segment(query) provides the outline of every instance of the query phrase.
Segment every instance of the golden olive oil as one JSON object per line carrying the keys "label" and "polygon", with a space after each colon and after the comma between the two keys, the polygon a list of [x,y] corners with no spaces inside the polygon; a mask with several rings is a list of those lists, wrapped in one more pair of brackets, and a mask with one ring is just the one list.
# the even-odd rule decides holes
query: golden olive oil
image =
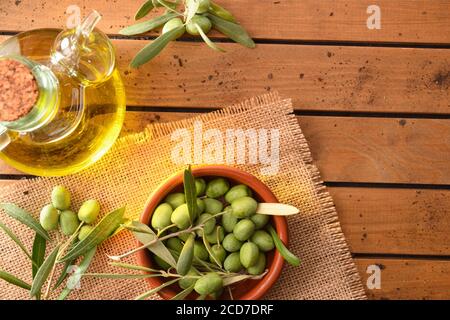
{"label": "golden olive oil", "polygon": [[[119,135],[124,119],[126,104],[124,87],[118,71],[113,64],[114,71],[108,73],[107,77],[102,78],[103,72],[88,74],[101,69],[102,64],[107,66],[111,57],[108,50],[112,50],[96,30],[89,35],[89,50],[105,54],[96,54],[86,59],[81,73],[68,73],[66,69],[51,68],[58,81],[57,102],[52,108],[56,108],[53,116],[37,129],[28,132],[14,131],[9,132],[12,142],[1,151],[0,157],[14,167],[26,173],[41,176],[60,176],[78,172],[96,161],[108,151]],[[39,63],[49,66],[52,46],[60,31],[53,29],[41,29],[23,33],[11,38],[4,43],[0,45],[0,55],[5,54],[9,51],[13,54],[19,54]],[[41,95],[52,94],[45,90],[40,90]],[[35,108],[45,108],[49,106],[39,106]],[[88,85],[86,79],[90,80]]]}

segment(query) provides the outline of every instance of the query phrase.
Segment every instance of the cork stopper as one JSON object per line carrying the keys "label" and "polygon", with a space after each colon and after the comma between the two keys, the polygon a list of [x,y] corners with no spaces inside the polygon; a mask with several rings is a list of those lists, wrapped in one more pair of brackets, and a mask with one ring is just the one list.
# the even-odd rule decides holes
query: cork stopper
{"label": "cork stopper", "polygon": [[6,121],[8,122],[15,121],[26,115],[30,112],[37,101],[39,95],[38,86],[35,78],[31,71],[23,64],[15,60],[9,59],[0,60],[0,121]]}

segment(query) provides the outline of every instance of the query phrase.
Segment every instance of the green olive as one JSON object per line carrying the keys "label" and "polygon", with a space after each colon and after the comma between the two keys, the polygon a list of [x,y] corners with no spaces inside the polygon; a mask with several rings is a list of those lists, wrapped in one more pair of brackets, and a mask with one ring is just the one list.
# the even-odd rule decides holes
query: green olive
{"label": "green olive", "polygon": [[173,250],[177,252],[181,252],[182,248],[183,248],[183,244],[181,240],[179,238],[173,237],[174,238],[169,238],[167,241],[167,246],[168,248]]}
{"label": "green olive", "polygon": [[69,210],[65,210],[60,213],[60,224],[61,230],[64,235],[69,236],[73,234],[77,229],[80,223],[78,219],[77,214]]}
{"label": "green olive", "polygon": [[79,220],[89,224],[93,223],[97,218],[99,214],[100,210],[100,205],[98,201],[96,200],[88,200],[83,203],[78,212],[78,216]]}
{"label": "green olive", "polygon": [[267,215],[260,214],[256,214],[250,217],[250,219],[254,222],[256,229],[260,229],[264,227],[268,222],[271,216]]}
{"label": "green olive", "polygon": [[209,9],[211,4],[210,0],[200,0],[199,2],[199,6],[197,12],[198,13],[206,13]]}
{"label": "green olive", "polygon": [[206,35],[211,29],[212,27],[212,24],[210,20],[206,17],[198,15],[195,15],[188,23],[186,26],[186,31],[190,34],[196,36],[198,36],[200,33],[196,26],[197,24],[201,29]]}
{"label": "green olive", "polygon": [[153,259],[156,264],[163,270],[167,270],[166,271],[172,267],[169,264],[159,257],[155,255],[153,255]]}
{"label": "green olive", "polygon": [[274,249],[274,243],[272,237],[266,231],[262,230],[258,230],[251,236],[251,241],[256,244],[261,251],[266,252],[270,251]]}
{"label": "green olive", "polygon": [[169,203],[174,210],[178,207],[185,203],[186,203],[185,197],[184,193],[172,193],[167,196],[164,201],[167,203]]}
{"label": "green olive", "polygon": [[241,241],[244,241],[250,238],[253,234],[255,230],[255,226],[253,222],[249,219],[244,219],[239,221],[236,225],[233,230],[233,233],[236,238]]}
{"label": "green olive", "polygon": [[211,272],[203,276],[199,279],[196,282],[194,288],[197,293],[201,295],[207,295],[220,290],[223,286],[223,280],[217,273]]}
{"label": "green olive", "polygon": [[196,203],[197,201],[197,216],[201,216],[200,215],[205,212],[206,205],[205,204],[203,200],[198,198],[197,197]]}
{"label": "green olive", "polygon": [[51,196],[52,203],[53,207],[59,210],[66,210],[70,208],[71,200],[70,194],[68,190],[65,187],[61,186],[55,186],[52,191]]}
{"label": "green olive", "polygon": [[40,213],[40,223],[43,228],[48,231],[52,230],[57,229],[59,220],[59,214],[57,209],[52,206],[54,205],[49,204],[42,208],[41,212]]}
{"label": "green olive", "polygon": [[89,225],[85,225],[81,227],[78,235],[78,239],[81,241],[85,239],[93,229],[93,227]]}
{"label": "green olive", "polygon": [[181,289],[186,289],[190,287],[195,283],[197,279],[192,277],[198,276],[197,270],[196,272],[195,269],[191,268],[185,277],[181,278],[179,282],[178,283]]}
{"label": "green olive", "polygon": [[167,226],[171,225],[171,216],[173,212],[173,210],[170,204],[166,203],[161,203],[155,210],[152,216],[151,222],[151,226],[156,230],[160,230],[167,227]]}
{"label": "green olive", "polygon": [[223,196],[229,189],[230,188],[229,183],[226,179],[222,178],[217,178],[212,180],[207,184],[206,191],[206,195],[210,198],[217,198]]}
{"label": "green olive", "polygon": [[233,233],[231,233],[226,235],[222,243],[222,244],[226,251],[230,252],[234,252],[239,251],[243,243],[235,237]]}
{"label": "green olive", "polygon": [[221,289],[210,294],[211,299],[216,300],[220,299],[221,295],[222,297],[223,292],[223,288],[221,288]]}
{"label": "green olive", "polygon": [[179,18],[173,18],[164,24],[164,26],[162,30],[162,34],[164,34],[174,29],[181,27],[179,32],[176,36],[176,38],[178,38],[182,36],[185,32],[184,24],[182,20]]}
{"label": "green olive", "polygon": [[206,184],[205,180],[201,178],[197,178],[196,180],[195,178],[196,195],[199,196],[200,196],[204,195],[206,188]]}
{"label": "green olive", "polygon": [[238,219],[233,215],[232,211],[227,209],[232,207],[228,207],[225,209],[225,213],[222,216],[222,225],[224,228],[226,232],[232,232],[234,228],[238,221]]}
{"label": "green olive", "polygon": [[230,272],[234,272],[236,273],[241,271],[243,267],[241,262],[240,259],[240,253],[238,252],[234,252],[227,256],[225,260],[223,265],[225,270]]}
{"label": "green olive", "polygon": [[239,185],[233,186],[225,195],[225,200],[230,204],[235,200],[242,197],[250,197],[251,195],[250,189],[245,185],[241,184]]}
{"label": "green olive", "polygon": [[216,244],[211,247],[211,255],[209,258],[210,262],[212,263],[216,263],[216,260],[215,262],[214,258],[221,264],[223,263],[227,255],[226,251],[225,250],[221,245],[217,244]]}
{"label": "green olive", "polygon": [[264,253],[260,253],[258,257],[257,261],[254,265],[247,268],[247,272],[251,275],[258,275],[262,274],[265,270],[266,266],[266,257]]}
{"label": "green olive", "polygon": [[222,226],[217,226],[212,233],[208,234],[206,234],[206,238],[209,243],[214,244],[218,243],[218,241],[221,242],[223,241],[225,234],[224,235],[224,230]]}
{"label": "green olive", "polygon": [[258,262],[259,254],[260,253],[257,245],[251,242],[247,242],[242,245],[242,246],[240,250],[240,260],[242,264],[245,268],[248,268],[255,265]]}
{"label": "green olive", "polygon": [[205,247],[203,243],[199,241],[195,241],[194,246],[194,256],[199,259],[204,261],[208,260],[209,256],[209,254]]}
{"label": "green olive", "polygon": [[205,212],[212,214],[216,214],[222,212],[223,208],[223,204],[221,201],[214,199],[207,198],[203,199],[203,201],[205,204]]}
{"label": "green olive", "polygon": [[195,224],[199,225],[204,223],[205,224],[202,230],[197,230],[197,235],[200,237],[202,237],[203,233],[203,231],[207,234],[212,233],[216,224],[216,220],[212,215],[208,213],[204,213],[197,219],[197,223]]}
{"label": "green olive", "polygon": [[231,203],[232,211],[234,215],[238,218],[246,218],[250,217],[256,213],[257,205],[257,201],[250,197],[245,196],[247,197],[242,197],[235,200]]}
{"label": "green olive", "polygon": [[182,204],[174,210],[171,216],[171,222],[177,226],[181,230],[185,229],[190,226],[191,222],[188,209],[187,204]]}

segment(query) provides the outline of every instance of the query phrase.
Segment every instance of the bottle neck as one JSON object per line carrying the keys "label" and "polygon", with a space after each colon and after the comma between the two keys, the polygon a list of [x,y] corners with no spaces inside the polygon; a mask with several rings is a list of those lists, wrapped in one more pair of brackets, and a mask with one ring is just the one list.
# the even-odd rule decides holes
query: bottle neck
{"label": "bottle neck", "polygon": [[14,55],[15,56],[2,57],[2,59],[12,59],[21,63],[29,69],[35,78],[38,87],[39,95],[37,101],[29,113],[14,121],[8,122],[0,122],[0,125],[12,131],[25,132],[30,132],[40,128],[52,120],[58,111],[59,95],[59,83],[57,78],[51,70],[47,67],[22,56]]}

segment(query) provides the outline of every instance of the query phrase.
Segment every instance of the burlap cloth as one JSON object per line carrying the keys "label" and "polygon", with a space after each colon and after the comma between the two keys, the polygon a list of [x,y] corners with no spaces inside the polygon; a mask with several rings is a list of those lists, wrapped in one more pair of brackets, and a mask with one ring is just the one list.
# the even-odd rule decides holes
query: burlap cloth
{"label": "burlap cloth", "polygon": [[[322,183],[318,172],[312,161],[310,151],[293,112],[290,100],[281,100],[276,93],[255,98],[222,110],[177,122],[150,125],[144,132],[127,136],[118,140],[112,150],[96,164],[80,174],[59,178],[40,178],[20,181],[0,191],[0,202],[14,202],[38,216],[39,209],[48,203],[51,190],[56,184],[62,184],[71,191],[73,198],[73,207],[78,208],[81,202],[88,198],[96,198],[102,203],[103,214],[115,208],[127,205],[127,216],[138,218],[149,195],[165,178],[183,169],[184,165],[175,165],[171,159],[171,151],[174,144],[171,140],[171,133],[178,128],[187,128],[191,130],[194,119],[203,121],[203,130],[214,128],[223,130],[235,128],[280,129],[280,172],[273,176],[264,176],[260,174],[261,165],[236,165],[240,168],[256,176],[269,186],[280,202],[291,204],[299,208],[302,213],[288,219],[290,240],[289,248],[303,260],[299,268],[286,265],[279,280],[266,296],[267,299],[366,299],[365,293],[341,229],[332,200]],[[91,278],[83,278],[80,289],[73,292],[71,299],[132,299],[149,288],[143,280],[110,280]],[[29,260],[4,233],[0,231],[0,268],[31,283],[31,269]],[[135,240],[128,232],[124,232],[102,244],[88,272],[124,272],[108,265],[106,254],[119,254],[135,247]],[[10,219],[2,212],[0,219],[14,231],[31,251],[33,232],[17,222]],[[0,280],[0,299],[29,299],[28,292]],[[131,257],[127,262],[133,263],[135,258]]]}

